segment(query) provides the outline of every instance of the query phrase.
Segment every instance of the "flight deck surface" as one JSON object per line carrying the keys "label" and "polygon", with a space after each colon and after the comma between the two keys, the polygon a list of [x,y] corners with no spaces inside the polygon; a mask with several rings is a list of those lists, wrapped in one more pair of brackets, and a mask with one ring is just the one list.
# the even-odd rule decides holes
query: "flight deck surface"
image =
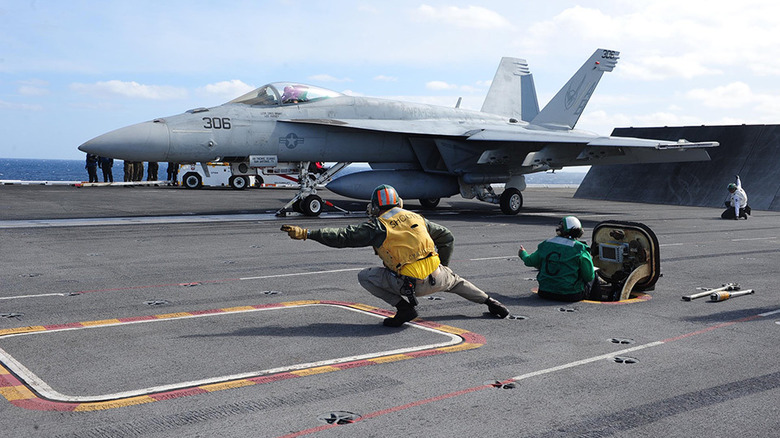
{"label": "flight deck surface", "polygon": [[[420,300],[420,319],[402,328],[386,328],[380,321],[393,310],[358,286],[357,271],[380,263],[370,248],[332,249],[311,241],[293,241],[278,229],[285,222],[308,228],[345,226],[365,220],[364,204],[322,192],[323,197],[354,213],[346,215],[328,209],[322,217],[275,217],[274,212],[295,193],[287,190],[187,190],[171,187],[0,186],[0,231],[4,265],[0,277],[0,422],[3,435],[19,437],[252,436],[336,436],[523,437],[616,436],[670,437],[775,436],[780,425],[780,304],[777,268],[780,264],[780,212],[755,211],[748,221],[720,220],[721,209],[573,199],[574,189],[528,188],[522,214],[505,217],[496,206],[457,198],[443,200],[438,210],[420,210],[416,200],[405,200],[406,206],[449,228],[457,238],[451,268],[505,304],[512,315],[503,321],[489,316],[487,308],[443,292]],[[662,276],[654,288],[625,303],[560,303],[538,299],[534,272],[516,257],[520,243],[530,250],[553,233],[559,217],[572,214],[581,219],[588,242],[594,225],[605,220],[636,221],[649,226],[659,238]],[[685,302],[681,297],[731,282],[757,292],[717,303],[705,297]]]}

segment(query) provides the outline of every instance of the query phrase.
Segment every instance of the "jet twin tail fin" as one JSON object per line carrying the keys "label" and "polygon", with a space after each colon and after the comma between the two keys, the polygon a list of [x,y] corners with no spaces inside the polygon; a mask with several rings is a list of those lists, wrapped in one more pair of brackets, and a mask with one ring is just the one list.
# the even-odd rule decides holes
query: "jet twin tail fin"
{"label": "jet twin tail fin", "polygon": [[481,110],[483,112],[499,115],[526,121],[532,120],[539,112],[539,108],[533,78],[528,67],[526,60],[517,58],[503,57],[500,63]]}
{"label": "jet twin tail fin", "polygon": [[573,129],[595,89],[604,72],[611,72],[616,65],[619,58],[619,51],[597,49],[594,53],[566,84],[544,108],[539,114],[530,121],[531,124],[553,129]]}

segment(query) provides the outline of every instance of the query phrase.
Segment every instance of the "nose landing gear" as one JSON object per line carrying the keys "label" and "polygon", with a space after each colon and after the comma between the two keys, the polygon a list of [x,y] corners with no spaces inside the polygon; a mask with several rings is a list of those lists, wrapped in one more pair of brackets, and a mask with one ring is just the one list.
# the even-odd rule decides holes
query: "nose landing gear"
{"label": "nose landing gear", "polygon": [[346,213],[347,211],[336,206],[329,202],[323,200],[317,193],[317,187],[322,185],[329,180],[337,173],[351,163],[349,162],[341,162],[332,166],[324,172],[318,174],[314,173],[309,173],[309,166],[310,162],[298,162],[299,177],[298,180],[300,187],[298,193],[286,204],[281,209],[277,211],[276,216],[287,216],[290,210],[309,216],[317,216],[322,212],[323,204],[330,206]]}

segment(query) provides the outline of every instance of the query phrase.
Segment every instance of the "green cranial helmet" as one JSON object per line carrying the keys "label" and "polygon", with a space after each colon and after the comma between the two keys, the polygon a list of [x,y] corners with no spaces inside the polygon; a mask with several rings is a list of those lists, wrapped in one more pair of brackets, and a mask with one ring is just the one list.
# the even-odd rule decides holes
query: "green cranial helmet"
{"label": "green cranial helmet", "polygon": [[728,191],[733,193],[734,192],[736,191],[737,187],[738,186],[734,183],[730,183],[727,188],[728,188]]}
{"label": "green cranial helmet", "polygon": [[563,237],[578,238],[582,236],[584,232],[582,228],[581,222],[576,217],[572,216],[563,217],[556,228],[556,232],[558,235]]}

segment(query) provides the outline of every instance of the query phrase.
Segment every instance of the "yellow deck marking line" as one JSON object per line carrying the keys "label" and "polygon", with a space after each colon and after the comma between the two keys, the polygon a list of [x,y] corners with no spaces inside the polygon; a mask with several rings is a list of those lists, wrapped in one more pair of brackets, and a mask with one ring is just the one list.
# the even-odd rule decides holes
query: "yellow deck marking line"
{"label": "yellow deck marking line", "polygon": [[[269,369],[216,377],[96,396],[72,396],[61,394],[52,388],[4,350],[0,348],[0,395],[16,405],[30,409],[72,411],[89,411],[128,406],[184,396],[252,385],[290,378],[310,376],[365,365],[388,363],[436,354],[461,351],[481,347],[484,343],[484,337],[468,331],[427,321],[407,323],[411,327],[443,336],[448,339],[442,342],[291,365]],[[318,305],[329,306],[382,318],[386,316],[387,311],[366,305],[331,301],[302,300],[269,305],[243,306],[194,312],[182,312],[130,318],[110,319],[58,325],[25,327],[0,331],[0,338],[78,330],[94,329],[124,325],[170,321],[180,319],[212,317],[250,312],[280,310]]]}

